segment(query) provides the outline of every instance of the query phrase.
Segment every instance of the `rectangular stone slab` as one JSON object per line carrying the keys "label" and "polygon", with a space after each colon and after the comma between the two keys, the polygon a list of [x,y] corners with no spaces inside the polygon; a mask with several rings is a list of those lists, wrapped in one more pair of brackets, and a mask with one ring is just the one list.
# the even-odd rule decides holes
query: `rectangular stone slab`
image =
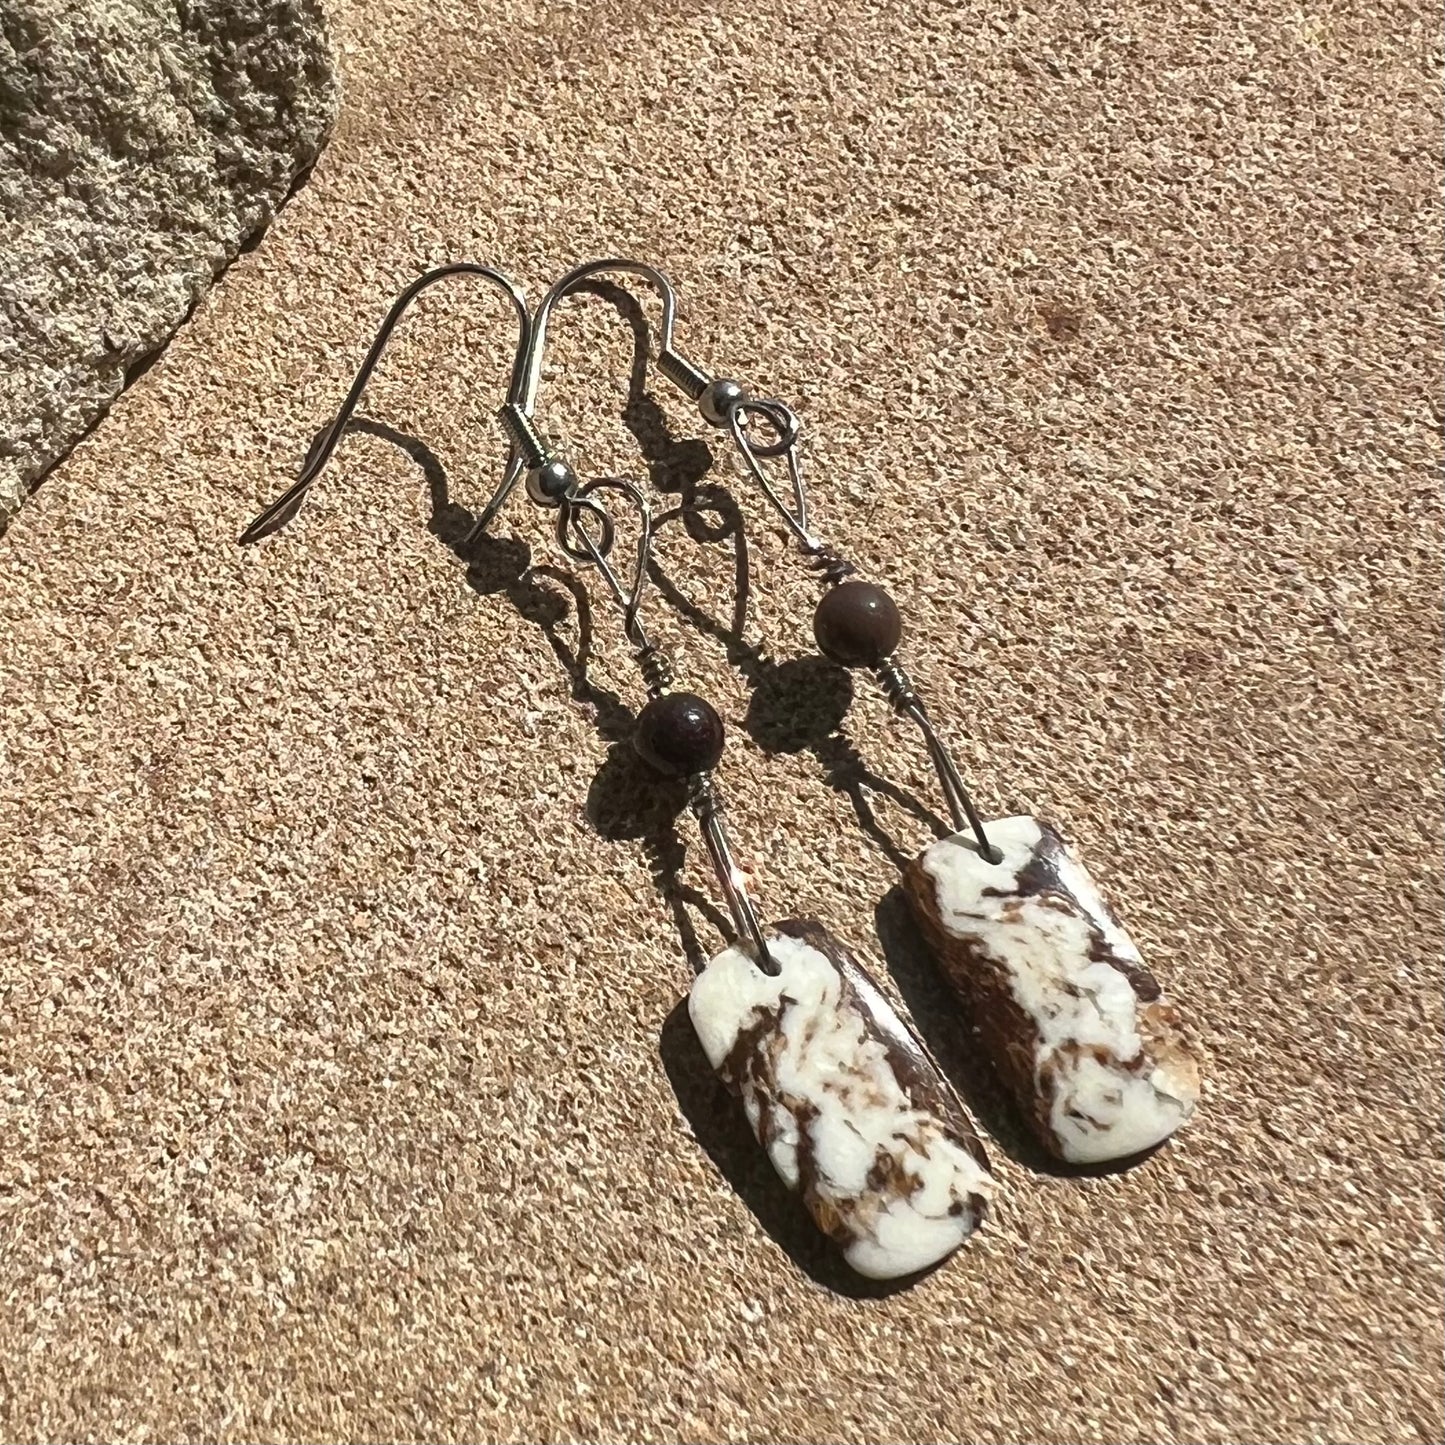
{"label": "rectangular stone slab", "polygon": [[820,1229],[838,1243],[851,1267],[870,1278],[893,1278],[925,1268],[952,1253],[981,1222],[992,1186],[981,1144],[957,1096],[921,1044],[843,945],[816,921],[787,920],[776,925],[767,942],[781,973],[769,977],[739,947],[714,957],[693,984],[689,1013],[709,1062],[740,1096],[750,1123],[785,1184],[799,1192]]}
{"label": "rectangular stone slab", "polygon": [[1166,1000],[1131,940],[1101,898],[1091,878],[1050,825],[1032,817],[1012,817],[985,824],[986,837],[1003,854],[1001,863],[988,863],[969,835],[959,834],[929,846],[906,869],[905,891],[945,973],[972,1016],[980,1041],[1042,1144],[1057,1157],[1079,1164],[1119,1161],[1161,1143],[1193,1113],[1199,1094],[1199,1066],[1181,1031],[1177,1010]]}

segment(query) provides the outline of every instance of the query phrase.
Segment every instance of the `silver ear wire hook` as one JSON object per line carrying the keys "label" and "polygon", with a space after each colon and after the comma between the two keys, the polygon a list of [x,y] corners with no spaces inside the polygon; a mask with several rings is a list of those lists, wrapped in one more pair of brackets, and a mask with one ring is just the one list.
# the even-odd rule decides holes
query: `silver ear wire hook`
{"label": "silver ear wire hook", "polygon": [[320,444],[308,460],[296,482],[262,512],[241,534],[242,544],[256,541],[269,532],[274,524],[299,505],[336,450],[399,321],[415,299],[429,287],[450,277],[466,275],[478,276],[498,287],[514,305],[520,329],[509,382],[509,396],[519,389],[530,329],[530,316],[523,291],[507,276],[488,266],[466,262],[450,264],[424,273],[400,293],[385,317],[347,395]]}
{"label": "silver ear wire hook", "polygon": [[[799,447],[803,425],[795,413],[781,400],[754,398],[738,380],[712,375],[675,351],[676,292],[664,274],[646,263],[614,259],[577,268],[550,291],[533,324],[545,327],[545,314],[557,296],[587,277],[610,270],[642,276],[662,294],[664,307],[658,368],[695,402],[707,423],[728,433],[747,470],[790,531],[806,564],[830,590],[838,587],[857,571],[853,564],[810,529],[807,496]],[[995,860],[1000,855],[990,842],[950,752],[937,731],[907,673],[891,655],[891,648],[866,659],[895,710],[910,718],[920,730],[956,829],[971,832],[984,859]],[[777,491],[763,463],[781,458],[786,466],[791,504]],[[772,433],[771,441],[749,436],[748,423],[754,419],[765,423]],[[849,665],[863,665],[862,659],[835,658]]]}
{"label": "silver ear wire hook", "polygon": [[[536,427],[535,412],[548,326],[554,306],[589,279],[609,271],[622,271],[648,281],[663,299],[660,366],[676,384],[700,396],[711,380],[671,349],[676,310],[676,294],[664,273],[645,263],[608,259],[577,266],[553,285],[535,311],[500,418],[514,443],[502,482],[479,517],[472,535],[485,530],[524,476],[528,497],[538,506],[558,509],[556,532],[559,548],[572,559],[596,567],[622,609],[624,632],[635,653],[652,705],[662,703],[673,685],[671,666],[648,636],[639,615],[648,580],[653,531],[650,503],[640,488],[624,478],[599,478],[580,484],[573,468]],[[735,857],[710,766],[688,776],[688,805],[696,818],[736,930],[759,967],[770,975],[780,972]],[[628,589],[610,562],[616,536],[616,524],[597,494],[608,490],[623,495],[638,511],[640,526],[635,573]],[[600,529],[594,537],[589,522]]]}
{"label": "silver ear wire hook", "polygon": [[697,400],[705,391],[712,379],[672,348],[677,306],[675,289],[664,272],[644,262],[615,258],[587,262],[570,270],[550,288],[535,312],[528,340],[519,357],[508,399],[501,411],[501,419],[515,445],[501,483],[476,522],[473,535],[485,531],[525,475],[532,498],[545,506],[554,497],[564,494],[570,482],[568,465],[558,457],[533,424],[548,326],[552,311],[559,302],[590,279],[613,271],[645,279],[661,298],[662,312],[657,365],[673,382]]}

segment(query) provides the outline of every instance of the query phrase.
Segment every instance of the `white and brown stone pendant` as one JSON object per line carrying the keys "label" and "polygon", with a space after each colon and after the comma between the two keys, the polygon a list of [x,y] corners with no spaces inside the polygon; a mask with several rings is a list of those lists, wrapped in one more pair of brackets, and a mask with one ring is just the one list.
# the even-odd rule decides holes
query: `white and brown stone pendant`
{"label": "white and brown stone pendant", "polygon": [[981,1222],[992,1185],[982,1147],[958,1098],[922,1045],[847,950],[818,922],[788,920],[770,930],[766,946],[778,973],[765,973],[748,953],[735,946],[714,957],[693,984],[689,1013],[709,1062],[740,1097],[753,1129],[783,1181],[801,1195],[818,1227],[838,1244],[852,1269],[872,1279],[896,1278],[930,1267],[956,1250]]}
{"label": "white and brown stone pendant", "polygon": [[989,863],[970,834],[958,834],[930,845],[908,866],[904,889],[944,971],[969,1010],[993,1064],[1042,1144],[1062,1161],[1096,1165],[1129,1158],[1163,1142],[1192,1114],[1200,1091],[1198,1062],[1181,1032],[1178,1016],[1088,875],[1051,825],[1024,815],[986,824],[987,841],[1003,855]]}

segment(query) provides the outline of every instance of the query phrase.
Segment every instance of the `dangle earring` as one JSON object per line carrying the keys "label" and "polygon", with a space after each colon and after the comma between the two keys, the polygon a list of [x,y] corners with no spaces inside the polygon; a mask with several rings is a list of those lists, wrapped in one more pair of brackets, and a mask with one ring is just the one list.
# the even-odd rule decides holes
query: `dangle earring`
{"label": "dangle earring", "polygon": [[[639,755],[660,775],[681,780],[739,937],[704,967],[689,992],[689,1013],[709,1062],[741,1098],[752,1128],[785,1184],[800,1193],[817,1226],[836,1242],[855,1271],[877,1280],[904,1276],[933,1265],[954,1251],[980,1223],[993,1185],[977,1135],[949,1082],[845,946],[816,920],[786,920],[764,928],[733,853],[715,776],[724,748],[724,725],[709,701],[673,687],[672,669],[646,631],[641,616],[653,538],[648,498],[628,479],[604,477],[582,482],[533,422],[548,321],[556,304],[605,266],[580,266],[553,285],[534,315],[516,386],[500,416],[515,445],[506,474],[477,525],[489,524],[520,479],[532,503],[556,511],[556,542],[568,558],[596,569],[621,612],[621,626],[642,674],[648,699],[638,715],[634,742]],[[619,529],[603,498],[624,500],[636,512],[638,543],[629,579],[612,564]],[[672,297],[665,280],[648,266],[625,267],[661,290],[671,328]]]}
{"label": "dangle earring", "polygon": [[[696,403],[704,420],[729,436],[746,469],[789,530],[802,558],[827,589],[813,616],[818,649],[836,664],[872,671],[893,708],[918,725],[957,832],[923,849],[904,871],[904,891],[943,972],[963,1002],[994,1068],[1044,1149],[1068,1163],[1098,1164],[1127,1160],[1166,1141],[1194,1112],[1200,1089],[1198,1062],[1172,1006],[1084,868],[1049,822],[1027,815],[982,822],[948,750],[896,653],[904,631],[898,607],[883,587],[854,578],[855,567],[811,530],[799,448],[802,423],[781,400],[755,398],[733,379],[712,376],[675,351],[675,296],[664,275],[637,262],[612,260],[588,268],[644,275],[665,297],[658,368]],[[768,476],[767,462],[781,462],[787,480],[786,497]]]}
{"label": "dangle earring", "polygon": [[[646,631],[641,616],[653,539],[649,500],[632,481],[607,476],[580,483],[573,469],[539,434],[532,419],[548,320],[554,305],[598,268],[580,267],[554,286],[532,318],[520,288],[492,268],[465,263],[427,272],[396,298],[336,417],[295,483],[248,527],[240,541],[256,542],[290,518],[335,451],[400,317],[423,289],[452,275],[480,275],[512,300],[520,327],[507,401],[499,416],[513,444],[502,482],[477,521],[473,537],[488,525],[521,479],[533,504],[554,511],[556,544],[571,561],[596,568],[620,610],[622,630],[638,662],[648,699],[638,717],[634,744],[644,761],[660,775],[685,780],[688,799],[739,938],[702,969],[691,990],[688,1008],[712,1066],[741,1096],[751,1125],[782,1179],[800,1194],[815,1221],[859,1274],[880,1279],[911,1275],[952,1254],[982,1221],[993,1186],[979,1138],[951,1086],[860,965],[827,929],[812,920],[788,920],[764,928],[734,856],[714,775],[725,745],[722,720],[705,698],[674,689],[671,668]],[[637,546],[630,576],[620,575],[615,562],[619,529],[606,500],[619,497],[637,513]],[[633,267],[670,298],[666,283],[648,267]]]}

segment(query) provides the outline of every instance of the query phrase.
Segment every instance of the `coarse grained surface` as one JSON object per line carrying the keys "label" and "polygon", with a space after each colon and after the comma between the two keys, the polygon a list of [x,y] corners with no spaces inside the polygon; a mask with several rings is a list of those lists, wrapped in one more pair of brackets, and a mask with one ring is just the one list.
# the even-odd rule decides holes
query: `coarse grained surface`
{"label": "coarse grained surface", "polygon": [[172,334],[202,290],[272,216],[300,171],[314,160],[337,109],[336,73],[322,12],[314,0],[0,0],[0,527],[30,486],[106,410],[134,366]]}
{"label": "coarse grained surface", "polygon": [[[1435,1441],[1441,1437],[1439,542],[1431,419],[1437,255],[1433,14],[1404,5],[887,3],[763,0],[744,14],[668,0],[606,15],[578,4],[373,3],[335,12],[350,103],[309,185],[13,523],[0,551],[3,981],[0,1433],[18,1440]],[[612,250],[663,262],[683,287],[680,345],[794,404],[805,418],[819,525],[901,600],[906,655],[988,810],[1058,819],[1195,1030],[1206,1058],[1204,1105],[1175,1144],[1127,1175],[1078,1179],[1040,1173],[987,1094],[966,1081],[1003,1191],[991,1222],[949,1265],[902,1292],[850,1291],[689,1039],[686,953],[717,948],[716,905],[656,890],[654,871],[715,899],[692,824],[667,832],[624,742],[641,691],[600,589],[580,676],[578,599],[556,576],[548,526],[520,498],[468,570],[453,548],[501,463],[494,410],[511,345],[501,301],[462,282],[406,324],[353,436],[296,520],[256,549],[234,539],[293,471],[343,390],[390,296],[425,264],[462,256],[504,264],[537,293],[565,264]],[[737,842],[771,915],[817,915],[883,975],[952,1073],[965,1077],[969,1050],[896,907],[896,862],[931,836],[906,799],[938,807],[919,742],[860,679],[842,740],[827,733],[843,684],[807,658],[816,592],[720,443],[707,476],[699,422],[657,381],[630,412],[660,487],[724,487],[746,518],[753,570],[744,646],[727,645],[735,554],[718,516],[663,528],[651,626],[731,727],[721,774]],[[641,469],[624,418],[632,335],[604,296],[559,316],[548,414],[593,467]]]}

